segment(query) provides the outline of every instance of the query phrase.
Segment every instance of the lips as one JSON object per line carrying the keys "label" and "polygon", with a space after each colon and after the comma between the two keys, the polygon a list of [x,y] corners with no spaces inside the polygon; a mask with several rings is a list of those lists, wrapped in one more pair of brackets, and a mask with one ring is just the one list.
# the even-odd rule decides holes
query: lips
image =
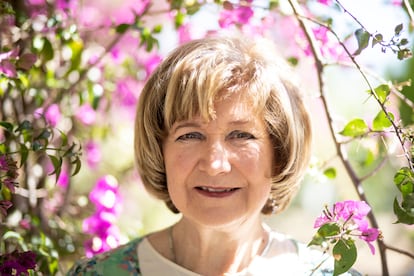
{"label": "lips", "polygon": [[195,188],[199,193],[205,196],[212,197],[225,197],[229,196],[233,194],[241,188],[227,188],[213,187],[199,186]]}

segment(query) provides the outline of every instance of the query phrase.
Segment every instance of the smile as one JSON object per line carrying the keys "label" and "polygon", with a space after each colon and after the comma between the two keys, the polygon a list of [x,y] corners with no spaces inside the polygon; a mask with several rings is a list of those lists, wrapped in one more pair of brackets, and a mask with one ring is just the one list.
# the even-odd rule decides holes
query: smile
{"label": "smile", "polygon": [[216,188],[201,186],[199,186],[195,188],[198,192],[200,194],[206,197],[213,198],[224,198],[232,195],[237,192],[241,188]]}
{"label": "smile", "polygon": [[204,191],[215,193],[221,193],[230,192],[235,190],[239,188],[215,188],[205,187],[201,186],[203,187],[197,187],[197,189],[200,189]]}

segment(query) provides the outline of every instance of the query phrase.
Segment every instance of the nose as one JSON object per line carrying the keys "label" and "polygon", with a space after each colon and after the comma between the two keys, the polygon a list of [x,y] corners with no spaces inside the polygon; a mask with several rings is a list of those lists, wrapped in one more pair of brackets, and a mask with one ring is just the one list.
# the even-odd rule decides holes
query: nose
{"label": "nose", "polygon": [[214,176],[219,174],[226,173],[231,171],[231,165],[229,159],[229,152],[223,143],[224,142],[216,141],[206,145],[205,149],[202,154],[199,165],[201,170],[206,172],[210,175]]}

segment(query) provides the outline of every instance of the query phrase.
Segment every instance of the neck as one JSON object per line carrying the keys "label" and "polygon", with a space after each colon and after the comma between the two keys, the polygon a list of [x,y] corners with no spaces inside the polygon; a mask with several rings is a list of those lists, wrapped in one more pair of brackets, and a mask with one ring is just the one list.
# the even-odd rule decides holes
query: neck
{"label": "neck", "polygon": [[253,222],[240,224],[234,227],[218,228],[203,227],[198,225],[195,225],[184,219],[170,229],[170,248],[173,261],[182,266],[194,272],[204,275],[221,275],[227,273],[233,273],[241,271],[247,267],[255,256],[262,253],[269,239],[267,231],[263,227],[260,220]]}

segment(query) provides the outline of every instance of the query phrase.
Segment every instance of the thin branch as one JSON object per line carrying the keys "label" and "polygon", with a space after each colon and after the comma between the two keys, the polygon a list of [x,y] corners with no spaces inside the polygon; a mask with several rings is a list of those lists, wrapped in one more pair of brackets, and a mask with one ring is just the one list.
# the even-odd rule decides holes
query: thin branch
{"label": "thin branch", "polygon": [[[329,128],[332,136],[335,142],[337,153],[341,160],[357,192],[360,199],[368,202],[361,185],[360,180],[353,169],[350,163],[346,158],[341,145],[337,141],[335,132],[333,128],[333,119],[329,111],[328,106],[324,92],[324,83],[322,77],[324,69],[322,62],[323,58],[318,47],[312,31],[308,24],[304,22],[303,12],[300,11],[301,8],[296,0],[288,0],[289,4],[290,4],[297,19],[307,38],[314,56],[316,64],[318,80],[322,102],[324,107],[325,112],[329,122]],[[389,275],[385,247],[383,241],[377,240],[378,245],[380,249],[380,253],[382,269],[382,275]],[[360,67],[344,44],[342,43],[344,49],[360,72],[375,96],[377,98],[373,89],[366,76],[362,71]],[[372,212],[369,212],[368,218],[374,228],[379,228],[376,218]]]}
{"label": "thin branch", "polygon": [[413,259],[414,259],[414,254],[410,252],[388,245],[385,245],[385,248],[389,250],[394,251],[400,254],[404,255]]}
{"label": "thin branch", "polygon": [[[305,19],[317,24],[328,29],[335,37],[340,45],[344,50],[350,59],[352,63],[360,73],[365,82],[369,88],[371,94],[380,106],[386,117],[391,124],[400,143],[407,161],[409,168],[414,172],[414,165],[411,159],[409,151],[405,148],[405,144],[404,140],[401,135],[401,132],[399,128],[391,117],[384,105],[381,101],[372,85],[368,79],[368,76],[355,59],[354,55],[350,52],[346,46],[342,41],[337,33],[328,25],[312,18],[307,17],[303,17],[301,14],[297,14],[298,20],[304,21],[302,20]],[[314,58],[319,59],[320,54]],[[311,46],[312,50],[313,52],[313,48]]]}

